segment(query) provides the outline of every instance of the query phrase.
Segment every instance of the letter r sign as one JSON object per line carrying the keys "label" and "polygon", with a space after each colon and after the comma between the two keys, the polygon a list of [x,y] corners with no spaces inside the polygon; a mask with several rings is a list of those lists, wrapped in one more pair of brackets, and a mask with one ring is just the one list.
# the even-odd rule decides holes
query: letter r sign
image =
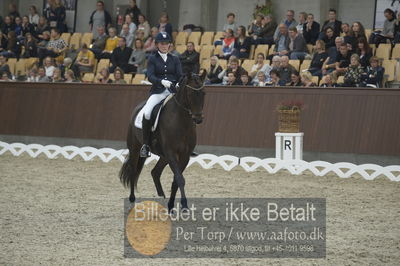
{"label": "letter r sign", "polygon": [[284,150],[292,150],[292,141],[290,140],[285,140],[284,143]]}

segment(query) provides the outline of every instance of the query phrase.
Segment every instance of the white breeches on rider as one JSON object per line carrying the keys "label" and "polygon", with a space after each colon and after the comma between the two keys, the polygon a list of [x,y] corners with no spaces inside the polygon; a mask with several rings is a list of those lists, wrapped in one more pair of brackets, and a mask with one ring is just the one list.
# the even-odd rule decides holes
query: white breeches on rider
{"label": "white breeches on rider", "polygon": [[152,111],[154,107],[164,99],[166,98],[171,94],[168,89],[165,89],[162,93],[156,94],[151,95],[148,99],[144,107],[143,107],[145,119],[150,120]]}

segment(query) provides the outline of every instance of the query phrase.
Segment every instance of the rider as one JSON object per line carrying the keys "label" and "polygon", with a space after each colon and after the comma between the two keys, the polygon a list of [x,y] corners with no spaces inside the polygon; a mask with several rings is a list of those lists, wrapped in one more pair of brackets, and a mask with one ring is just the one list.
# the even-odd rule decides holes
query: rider
{"label": "rider", "polygon": [[150,157],[151,128],[151,124],[150,120],[152,111],[155,106],[172,93],[176,93],[176,86],[182,75],[182,70],[179,58],[169,53],[169,50],[172,40],[169,34],[165,32],[159,32],[155,40],[158,51],[156,52],[148,58],[147,73],[148,79],[152,84],[149,97],[144,107],[144,115],[142,124],[143,138],[143,145],[140,151],[140,157]]}

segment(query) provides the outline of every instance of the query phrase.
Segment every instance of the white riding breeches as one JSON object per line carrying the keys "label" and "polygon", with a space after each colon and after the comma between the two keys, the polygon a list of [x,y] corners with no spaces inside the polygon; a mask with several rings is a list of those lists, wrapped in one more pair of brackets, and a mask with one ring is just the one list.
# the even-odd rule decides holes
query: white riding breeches
{"label": "white riding breeches", "polygon": [[143,108],[144,112],[144,115],[145,119],[150,120],[152,111],[155,106],[170,95],[171,94],[168,89],[165,89],[162,93],[156,94],[151,95],[148,99],[146,103]]}

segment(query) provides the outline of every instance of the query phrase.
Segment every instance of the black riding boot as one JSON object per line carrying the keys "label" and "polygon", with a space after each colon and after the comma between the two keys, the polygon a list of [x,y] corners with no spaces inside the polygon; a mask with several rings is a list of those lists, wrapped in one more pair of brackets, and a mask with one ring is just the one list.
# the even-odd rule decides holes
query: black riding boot
{"label": "black riding boot", "polygon": [[140,157],[150,157],[151,155],[150,150],[151,132],[151,124],[150,120],[145,119],[145,117],[143,117],[142,124],[143,141],[143,145],[140,151]]}

